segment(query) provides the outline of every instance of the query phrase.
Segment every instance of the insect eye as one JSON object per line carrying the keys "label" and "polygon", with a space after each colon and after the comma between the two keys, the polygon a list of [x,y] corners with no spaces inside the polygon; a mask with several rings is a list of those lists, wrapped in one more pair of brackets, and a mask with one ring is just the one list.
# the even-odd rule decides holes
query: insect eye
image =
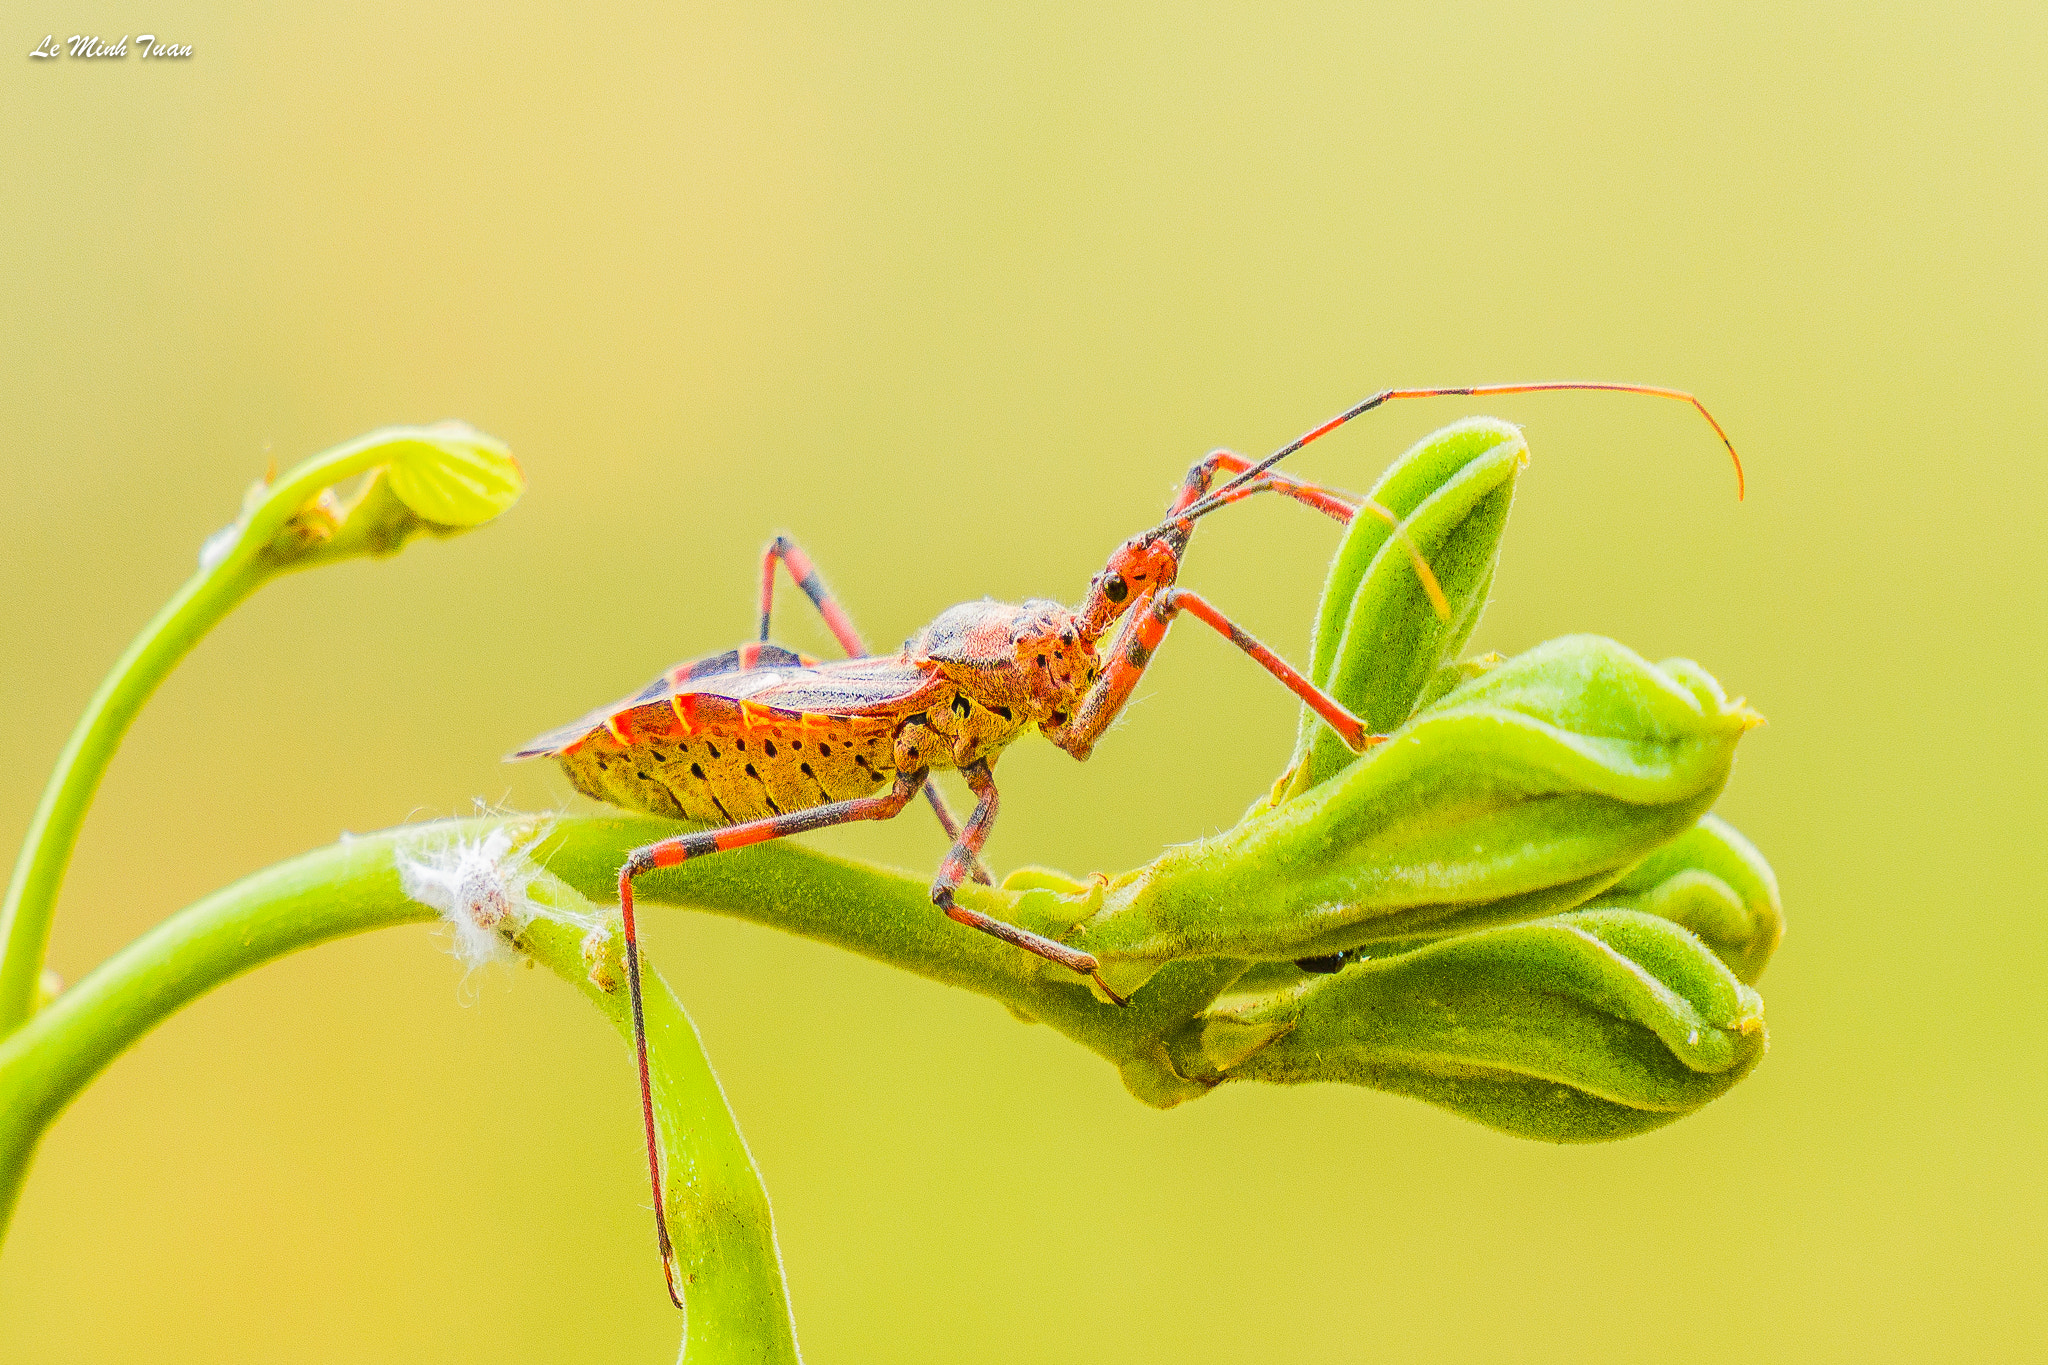
{"label": "insect eye", "polygon": [[1128,587],[1120,574],[1111,574],[1103,584],[1103,591],[1106,598],[1113,603],[1122,603],[1128,595]]}

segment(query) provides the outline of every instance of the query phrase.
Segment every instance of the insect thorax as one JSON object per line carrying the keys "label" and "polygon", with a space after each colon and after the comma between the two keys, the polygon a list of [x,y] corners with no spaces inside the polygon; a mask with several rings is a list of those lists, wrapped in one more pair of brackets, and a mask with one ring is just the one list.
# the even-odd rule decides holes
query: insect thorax
{"label": "insect thorax", "polygon": [[1099,662],[1092,642],[1079,630],[1074,612],[1055,602],[1037,600],[1016,604],[986,601],[963,604],[947,611],[905,646],[904,659],[938,668],[974,705],[1018,722],[1051,726],[1064,724],[1099,675]]}

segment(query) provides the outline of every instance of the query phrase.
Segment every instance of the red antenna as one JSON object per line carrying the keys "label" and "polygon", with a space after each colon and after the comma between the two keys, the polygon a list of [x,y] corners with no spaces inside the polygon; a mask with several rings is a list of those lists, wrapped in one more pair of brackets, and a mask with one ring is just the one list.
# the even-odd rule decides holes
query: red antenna
{"label": "red antenna", "polygon": [[1388,389],[1377,392],[1287,444],[1177,514],[1175,520],[1196,518],[1225,504],[1227,493],[1254,479],[1297,450],[1358,417],[1390,401],[1423,397],[1508,395],[1551,391],[1584,390],[1634,393],[1688,402],[1706,419],[1728,451],[1735,468],[1739,501],[1745,495],[1746,483],[1740,458],[1721,424],[1692,393],[1669,388],[1641,384],[1595,381],[1549,381],[1530,383],[1450,387]]}

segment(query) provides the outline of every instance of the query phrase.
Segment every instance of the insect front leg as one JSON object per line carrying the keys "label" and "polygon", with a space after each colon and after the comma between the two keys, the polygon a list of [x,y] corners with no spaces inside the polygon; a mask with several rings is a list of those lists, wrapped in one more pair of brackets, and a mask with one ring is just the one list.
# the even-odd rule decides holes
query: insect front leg
{"label": "insect front leg", "polygon": [[675,1258],[666,1218],[646,1040],[633,890],[633,879],[648,870],[676,865],[689,859],[851,821],[887,819],[897,815],[926,783],[928,772],[921,770],[911,774],[899,773],[892,791],[882,795],[837,802],[731,826],[685,834],[634,850],[620,870],[618,881],[633,1028],[658,1245],[670,1296],[678,1308],[684,1307],[676,1278]]}
{"label": "insect front leg", "polygon": [[[765,547],[762,558],[759,609],[760,640],[769,640],[776,563],[780,561],[803,592],[809,598],[838,642],[851,658],[870,657],[869,648],[823,580],[809,556],[793,538],[782,533]],[[947,837],[958,842],[962,827],[936,784],[926,783],[924,794]],[[993,885],[991,875],[976,857],[970,861],[969,872],[980,884]]]}
{"label": "insect front leg", "polygon": [[[1260,475],[1220,496],[1220,502],[1233,502],[1257,492],[1270,491],[1279,493],[1323,513],[1347,525],[1366,499],[1300,480],[1284,474],[1269,472]],[[1168,510],[1169,516],[1176,515],[1208,494],[1217,474],[1238,475],[1251,468],[1252,460],[1227,449],[1217,449],[1191,466]]]}
{"label": "insect front leg", "polygon": [[[1449,603],[1431,566],[1402,526],[1396,513],[1370,497],[1348,494],[1273,472],[1261,472],[1242,483],[1225,485],[1215,496],[1213,506],[1228,505],[1262,491],[1277,492],[1348,525],[1360,511],[1386,523],[1410,560],[1411,566],[1439,618],[1449,620]],[[1215,450],[1191,467],[1168,512],[1171,517],[1207,497],[1216,474],[1239,475],[1254,467],[1248,458],[1228,450]]]}
{"label": "insect front leg", "polygon": [[955,903],[954,895],[971,860],[977,856],[998,811],[999,799],[988,760],[982,759],[959,770],[978,801],[955,845],[943,863],[931,889],[932,900],[949,918],[1092,979],[1120,1006],[1127,1001],[1101,981],[1098,961],[1090,954]]}
{"label": "insect front leg", "polygon": [[1140,599],[1108,654],[1102,674],[1068,723],[1047,736],[1078,759],[1085,759],[1094,745],[1124,707],[1176,615],[1185,610],[1214,628],[1255,660],[1334,728],[1348,746],[1358,753],[1389,738],[1371,733],[1363,720],[1326,693],[1198,595],[1176,586]]}

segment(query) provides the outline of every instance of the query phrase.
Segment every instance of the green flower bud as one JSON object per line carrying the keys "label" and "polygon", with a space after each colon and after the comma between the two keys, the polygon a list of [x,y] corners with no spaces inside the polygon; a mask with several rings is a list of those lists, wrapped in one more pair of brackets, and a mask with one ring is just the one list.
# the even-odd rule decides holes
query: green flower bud
{"label": "green flower bud", "polygon": [[1712,814],[1648,857],[1591,902],[1590,908],[1625,908],[1659,916],[1694,932],[1745,983],[1757,982],[1783,934],[1783,915],[1775,875],[1760,853],[1734,828]]}
{"label": "green flower bud", "polygon": [[1766,1046],[1761,999],[1692,933],[1654,915],[1611,909],[1582,911],[1458,936],[1396,956],[1359,962],[1260,998],[1237,998],[1184,1026],[1166,1045],[1174,1070],[1197,1085],[1242,1079],[1291,1084],[1325,1080],[1364,1085],[1424,1099],[1511,1134],[1560,1142],[1609,1140],[1663,1125],[1721,1095],[1761,1059]]}
{"label": "green flower bud", "polygon": [[[445,422],[431,426],[385,428],[318,455],[289,471],[281,481],[267,478],[250,487],[239,518],[207,541],[200,554],[202,569],[216,569],[234,556],[253,557],[264,572],[299,569],[354,556],[392,554],[417,535],[449,536],[485,523],[509,508],[524,490],[523,474],[504,444],[461,423]],[[360,478],[354,493],[343,495],[340,487]]]}
{"label": "green flower bud", "polygon": [[1172,849],[1152,863],[1109,884],[1070,941],[1103,959],[1103,978],[1119,992],[1137,988],[1164,962],[1184,957],[1290,960],[1553,914],[1580,904],[1701,819],[1730,772],[1736,742],[1758,719],[1688,660],[1654,666],[1611,640],[1577,635],[1549,642],[1467,680],[1329,781],[1216,837]]}

